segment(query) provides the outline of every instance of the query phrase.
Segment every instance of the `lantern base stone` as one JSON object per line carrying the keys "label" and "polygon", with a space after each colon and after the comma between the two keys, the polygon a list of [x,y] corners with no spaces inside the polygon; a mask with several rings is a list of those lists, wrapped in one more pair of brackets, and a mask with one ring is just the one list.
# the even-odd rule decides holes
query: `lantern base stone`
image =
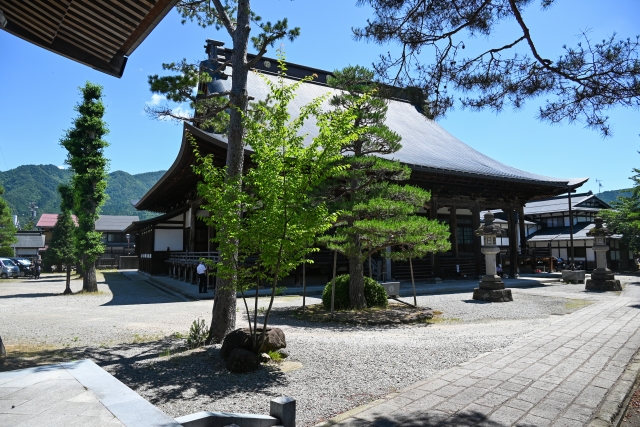
{"label": "lantern base stone", "polygon": [[585,289],[592,291],[621,291],[622,289],[620,281],[616,279],[613,273],[608,269],[595,269],[591,275],[591,279],[587,280]]}
{"label": "lantern base stone", "polygon": [[513,300],[511,289],[491,289],[475,288],[473,294],[473,299],[476,300],[490,302],[509,302]]}

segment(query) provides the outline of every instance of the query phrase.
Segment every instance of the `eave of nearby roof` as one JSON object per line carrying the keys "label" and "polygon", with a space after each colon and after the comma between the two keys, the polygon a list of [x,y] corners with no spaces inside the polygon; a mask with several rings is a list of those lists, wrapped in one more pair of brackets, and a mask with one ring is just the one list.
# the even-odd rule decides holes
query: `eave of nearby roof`
{"label": "eave of nearby roof", "polygon": [[128,57],[173,7],[179,0],[146,0],[142,2],[130,0],[111,0],[107,2],[98,2],[90,0],[40,0],[37,5],[20,0],[2,0],[0,7],[7,21],[4,30],[31,43],[115,77],[122,77]]}

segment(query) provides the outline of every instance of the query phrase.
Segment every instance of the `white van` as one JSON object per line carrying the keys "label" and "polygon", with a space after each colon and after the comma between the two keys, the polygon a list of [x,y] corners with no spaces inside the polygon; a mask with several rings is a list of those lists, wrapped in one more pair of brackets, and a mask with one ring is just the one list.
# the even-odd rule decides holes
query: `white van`
{"label": "white van", "polygon": [[4,279],[11,277],[15,278],[19,277],[20,273],[19,267],[11,260],[7,258],[0,258],[0,277]]}

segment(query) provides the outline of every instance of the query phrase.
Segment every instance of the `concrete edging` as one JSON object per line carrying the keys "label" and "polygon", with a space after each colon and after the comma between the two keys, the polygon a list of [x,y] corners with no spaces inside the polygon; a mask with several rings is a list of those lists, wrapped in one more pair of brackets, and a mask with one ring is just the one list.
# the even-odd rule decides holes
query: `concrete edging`
{"label": "concrete edging", "polygon": [[640,379],[638,375],[640,372],[640,350],[638,350],[633,357],[623,373],[608,392],[603,403],[600,407],[597,415],[591,421],[588,425],[590,427],[618,427],[622,422],[622,420],[630,401],[636,385],[640,384]]}

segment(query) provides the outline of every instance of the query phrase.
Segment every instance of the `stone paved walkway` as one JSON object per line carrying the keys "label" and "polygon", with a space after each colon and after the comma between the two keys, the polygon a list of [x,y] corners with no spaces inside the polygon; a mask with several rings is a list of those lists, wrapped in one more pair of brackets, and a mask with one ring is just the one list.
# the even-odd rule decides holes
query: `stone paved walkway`
{"label": "stone paved walkway", "polygon": [[624,296],[609,298],[566,316],[499,351],[484,355],[466,363],[442,372],[373,403],[346,413],[325,423],[329,425],[390,427],[433,426],[584,426],[592,420],[607,393],[620,377],[640,346],[640,300]]}

